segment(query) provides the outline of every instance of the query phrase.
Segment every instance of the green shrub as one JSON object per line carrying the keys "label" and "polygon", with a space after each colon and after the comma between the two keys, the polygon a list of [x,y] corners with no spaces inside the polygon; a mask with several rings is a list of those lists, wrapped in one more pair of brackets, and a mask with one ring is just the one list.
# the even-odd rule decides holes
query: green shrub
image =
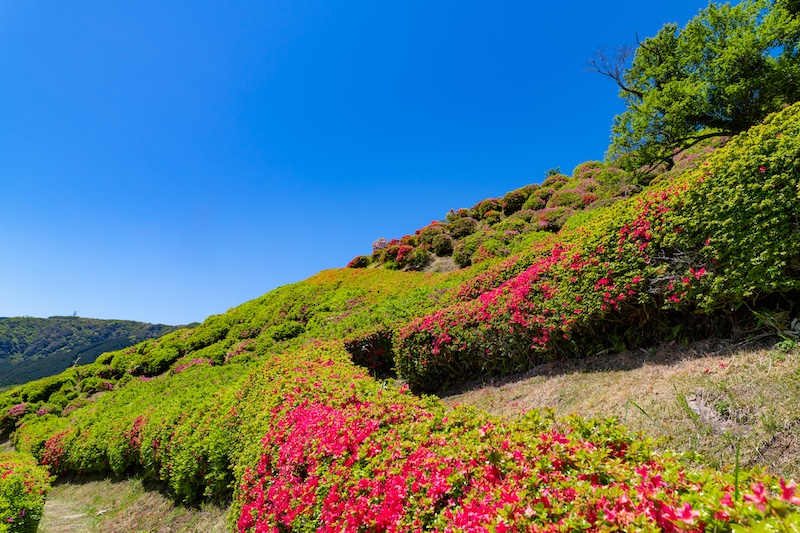
{"label": "green shrub", "polygon": [[456,210],[451,209],[446,216],[446,220],[451,223],[459,218],[464,218],[469,216],[469,210],[464,208]]}
{"label": "green shrub", "polygon": [[502,211],[502,201],[495,198],[489,198],[480,202],[471,208],[469,212],[471,217],[482,220],[488,211]]}
{"label": "green shrub", "polygon": [[474,234],[458,242],[454,245],[453,258],[454,261],[459,267],[464,268],[472,264],[472,258],[479,248],[482,236]]}
{"label": "green shrub", "polygon": [[294,321],[287,321],[280,324],[272,326],[266,329],[265,333],[275,341],[278,342],[292,339],[304,333],[305,329],[304,325]]}
{"label": "green shrub", "polygon": [[563,174],[559,173],[548,176],[543,182],[541,186],[543,188],[552,188],[553,190],[557,190],[564,186],[568,182],[570,178]]}
{"label": "green shrub", "polygon": [[[428,251],[428,246],[421,246],[412,250],[405,261],[404,266],[408,269],[414,271],[419,271],[424,269],[431,261],[431,255]],[[435,239],[444,235],[440,234],[433,239]]]}
{"label": "green shrub", "polygon": [[46,494],[50,487],[50,478],[46,468],[39,466],[32,457],[19,453],[0,452],[0,532],[17,533],[35,533],[38,528],[38,524],[42,516]]}
{"label": "green shrub", "polygon": [[370,265],[372,259],[371,256],[357,256],[348,263],[347,268],[353,268],[357,269],[361,268],[365,268]]}
{"label": "green shrub", "polygon": [[431,245],[434,237],[441,234],[445,232],[445,228],[442,224],[438,223],[433,223],[419,231],[417,238],[417,243],[420,245]]}
{"label": "green shrub", "polygon": [[520,210],[532,191],[529,189],[524,187],[509,192],[504,195],[502,201],[502,210],[505,215],[508,216]]}
{"label": "green shrub", "polygon": [[547,208],[567,207],[575,209],[576,208],[584,208],[584,200],[585,192],[580,190],[563,188],[553,193],[547,204]]}
{"label": "green shrub", "polygon": [[569,207],[557,207],[555,208],[546,208],[538,212],[537,216],[539,228],[543,230],[552,231],[558,231],[575,212],[575,210]]}
{"label": "green shrub", "polygon": [[499,222],[502,218],[502,212],[495,210],[490,210],[485,213],[483,219],[488,225],[493,225]]}
{"label": "green shrub", "polygon": [[599,161],[589,161],[580,164],[574,169],[572,175],[574,179],[580,180],[593,179],[596,175],[596,170],[602,169],[605,165]]}
{"label": "green shrub", "polygon": [[475,232],[478,226],[478,222],[474,218],[468,217],[462,217],[454,220],[447,225],[447,231],[453,239],[461,239]]}
{"label": "green shrub", "polygon": [[544,208],[546,205],[546,200],[537,196],[531,195],[526,201],[523,206],[523,210],[530,211],[537,211]]}
{"label": "green shrub", "polygon": [[363,334],[350,337],[344,340],[344,348],[350,354],[352,362],[356,365],[367,369],[373,377],[381,379],[395,375],[394,370],[394,357],[392,349],[392,330],[382,325]]}
{"label": "green shrub", "polygon": [[[408,245],[414,247],[421,243],[418,242],[418,237],[414,235],[408,235],[408,234],[401,237],[400,242],[401,244]],[[437,225],[439,224],[437,221]]]}
{"label": "green shrub", "polygon": [[432,244],[434,253],[438,256],[445,256],[453,254],[453,241],[450,235],[442,234],[435,237]]}

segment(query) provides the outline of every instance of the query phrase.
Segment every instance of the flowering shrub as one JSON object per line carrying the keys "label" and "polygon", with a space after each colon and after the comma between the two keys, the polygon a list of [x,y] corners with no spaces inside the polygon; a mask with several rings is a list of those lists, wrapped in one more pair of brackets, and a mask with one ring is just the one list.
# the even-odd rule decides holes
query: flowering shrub
{"label": "flowering shrub", "polygon": [[214,363],[211,359],[195,358],[187,362],[175,365],[171,368],[171,372],[174,374],[180,373],[191,367],[198,365],[213,365]]}
{"label": "flowering shrub", "polygon": [[357,256],[348,263],[347,268],[365,268],[370,265],[371,260],[371,256]]}
{"label": "flowering shrub", "polygon": [[315,360],[301,359],[287,376],[285,367],[265,369],[254,383],[270,383],[266,390],[257,385],[243,397],[270,397],[265,416],[271,421],[259,442],[244,453],[245,460],[233,507],[239,533],[267,531],[398,531],[421,530],[454,531],[496,531],[653,530],[676,531],[729,530],[733,522],[746,527],[795,527],[800,524],[799,497],[794,482],[740,472],[740,484],[748,489],[736,500],[732,474],[687,470],[676,458],[654,456],[650,442],[635,439],[613,422],[586,421],[576,417],[558,422],[535,411],[515,422],[503,423],[484,414],[462,409],[446,413],[439,404],[426,403],[397,391],[377,389],[376,384],[347,370],[333,353],[318,346]]}
{"label": "flowering shrub", "polygon": [[796,231],[800,200],[797,195],[800,178],[800,105],[794,105],[713,153],[707,164],[685,174],[680,180],[664,182],[638,197],[614,206],[603,216],[594,217],[584,229],[562,236],[562,241],[499,286],[489,283],[485,293],[476,292],[482,285],[469,281],[461,291],[472,299],[418,318],[398,330],[395,346],[399,373],[420,390],[432,390],[451,382],[473,378],[477,374],[504,373],[523,369],[538,361],[602,350],[610,334],[631,335],[631,329],[619,329],[618,324],[653,322],[670,312],[683,312],[696,318],[745,299],[800,289],[800,232]]}
{"label": "flowering shrub", "polygon": [[495,198],[489,198],[478,203],[469,210],[470,216],[480,220],[484,218],[489,211],[502,211],[502,201]]}
{"label": "flowering shrub", "polygon": [[626,529],[689,531],[730,530],[732,523],[747,528],[797,527],[800,498],[794,482],[743,471],[738,473],[739,498],[731,473],[687,469],[678,458],[653,454],[650,441],[637,439],[611,421],[557,420],[536,410],[511,423],[468,409],[446,410],[436,399],[410,396],[407,387],[386,388],[351,366],[343,349],[335,344],[313,343],[301,349],[273,355],[263,367],[244,376],[232,366],[198,365],[195,370],[146,381],[132,381],[125,387],[99,399],[95,408],[76,411],[71,419],[42,417],[18,430],[17,446],[29,447],[56,472],[126,472],[135,468],[146,478],[164,480],[179,499],[189,502],[205,496],[225,495],[235,486],[232,513],[237,531],[389,531],[428,530],[451,531],[611,530]]}
{"label": "flowering shrub", "polygon": [[509,192],[504,195],[502,201],[502,211],[507,216],[511,215],[521,209],[528,197],[532,191],[531,189],[524,187]]}
{"label": "flowering shrub", "polygon": [[502,213],[497,210],[491,210],[484,213],[483,219],[488,225],[493,225],[499,222],[502,218]]}
{"label": "flowering shrub", "polygon": [[432,247],[435,254],[439,256],[444,256],[451,255],[453,251],[453,241],[450,236],[445,234],[435,236],[432,242]]}
{"label": "flowering shrub", "polygon": [[50,486],[50,477],[45,468],[38,466],[32,457],[17,453],[7,453],[0,453],[0,532],[19,533],[33,533],[37,530],[44,506],[46,493]]}
{"label": "flowering shrub", "polygon": [[550,231],[557,231],[564,225],[568,218],[574,214],[575,210],[569,207],[549,207],[541,210],[537,213],[538,224],[540,229]]}
{"label": "flowering shrub", "polygon": [[542,182],[541,187],[546,188],[552,188],[553,190],[557,190],[564,186],[570,179],[569,176],[563,175],[565,174],[556,173],[549,176]]}
{"label": "flowering shrub", "polygon": [[478,224],[477,220],[469,217],[462,217],[454,220],[447,225],[447,230],[450,236],[454,239],[460,239],[469,235],[476,231]]}
{"label": "flowering shrub", "polygon": [[586,191],[582,189],[573,189],[561,188],[552,195],[547,204],[548,207],[565,207],[576,208],[585,205],[583,199],[586,194]]}
{"label": "flowering shrub", "polygon": [[373,377],[383,378],[392,375],[394,364],[392,348],[392,331],[383,325],[375,330],[364,334],[352,336],[344,341],[344,348],[350,354],[352,362],[356,365],[368,369]]}
{"label": "flowering shrub", "polygon": [[544,208],[546,204],[546,200],[538,196],[531,195],[526,201],[522,209],[524,210],[537,211]]}

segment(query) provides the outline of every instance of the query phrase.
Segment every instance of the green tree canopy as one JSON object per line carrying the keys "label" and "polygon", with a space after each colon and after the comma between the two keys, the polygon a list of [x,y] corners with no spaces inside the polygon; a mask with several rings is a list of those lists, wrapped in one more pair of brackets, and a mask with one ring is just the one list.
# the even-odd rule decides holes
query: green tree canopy
{"label": "green tree canopy", "polygon": [[666,24],[655,36],[638,43],[636,48],[621,47],[613,54],[601,50],[590,62],[590,68],[614,79],[626,104],[626,110],[615,118],[612,130],[612,140],[607,156],[611,159],[620,159],[629,169],[650,168],[660,164],[671,166],[675,154],[709,137],[736,134],[758,123],[768,114],[800,99],[800,0],[745,0],[736,5],[711,3],[682,29],[675,24]]}

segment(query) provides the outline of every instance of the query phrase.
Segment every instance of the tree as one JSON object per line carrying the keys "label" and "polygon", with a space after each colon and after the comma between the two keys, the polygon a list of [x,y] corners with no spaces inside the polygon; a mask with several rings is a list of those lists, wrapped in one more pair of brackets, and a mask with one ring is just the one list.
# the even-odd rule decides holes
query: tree
{"label": "tree", "polygon": [[589,63],[590,69],[610,77],[619,85],[621,98],[625,100],[626,110],[615,118],[607,158],[617,160],[629,170],[653,168],[661,164],[671,169],[674,155],[709,137],[735,135],[758,123],[768,114],[800,99],[800,0],[745,0],[737,5],[711,3],[682,29],[675,24],[667,24],[653,37],[637,43],[637,48],[621,47],[611,53],[601,49]]}

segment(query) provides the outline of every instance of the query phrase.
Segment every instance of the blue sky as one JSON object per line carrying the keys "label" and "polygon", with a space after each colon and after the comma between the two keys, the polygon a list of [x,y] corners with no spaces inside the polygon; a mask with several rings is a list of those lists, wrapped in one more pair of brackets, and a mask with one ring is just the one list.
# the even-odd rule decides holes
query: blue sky
{"label": "blue sky", "polygon": [[580,162],[603,158],[613,117],[623,109],[612,81],[584,69],[598,46],[624,44],[654,34],[665,22],[684,24],[707,4],[700,0],[573,2],[492,1],[352,1],[166,2],[146,1],[0,2],[0,316],[78,315],[177,324],[198,321],[324,269],[342,267],[354,256],[369,253],[376,237],[400,237],[455,209],[544,178],[545,171],[556,166],[569,173]]}

